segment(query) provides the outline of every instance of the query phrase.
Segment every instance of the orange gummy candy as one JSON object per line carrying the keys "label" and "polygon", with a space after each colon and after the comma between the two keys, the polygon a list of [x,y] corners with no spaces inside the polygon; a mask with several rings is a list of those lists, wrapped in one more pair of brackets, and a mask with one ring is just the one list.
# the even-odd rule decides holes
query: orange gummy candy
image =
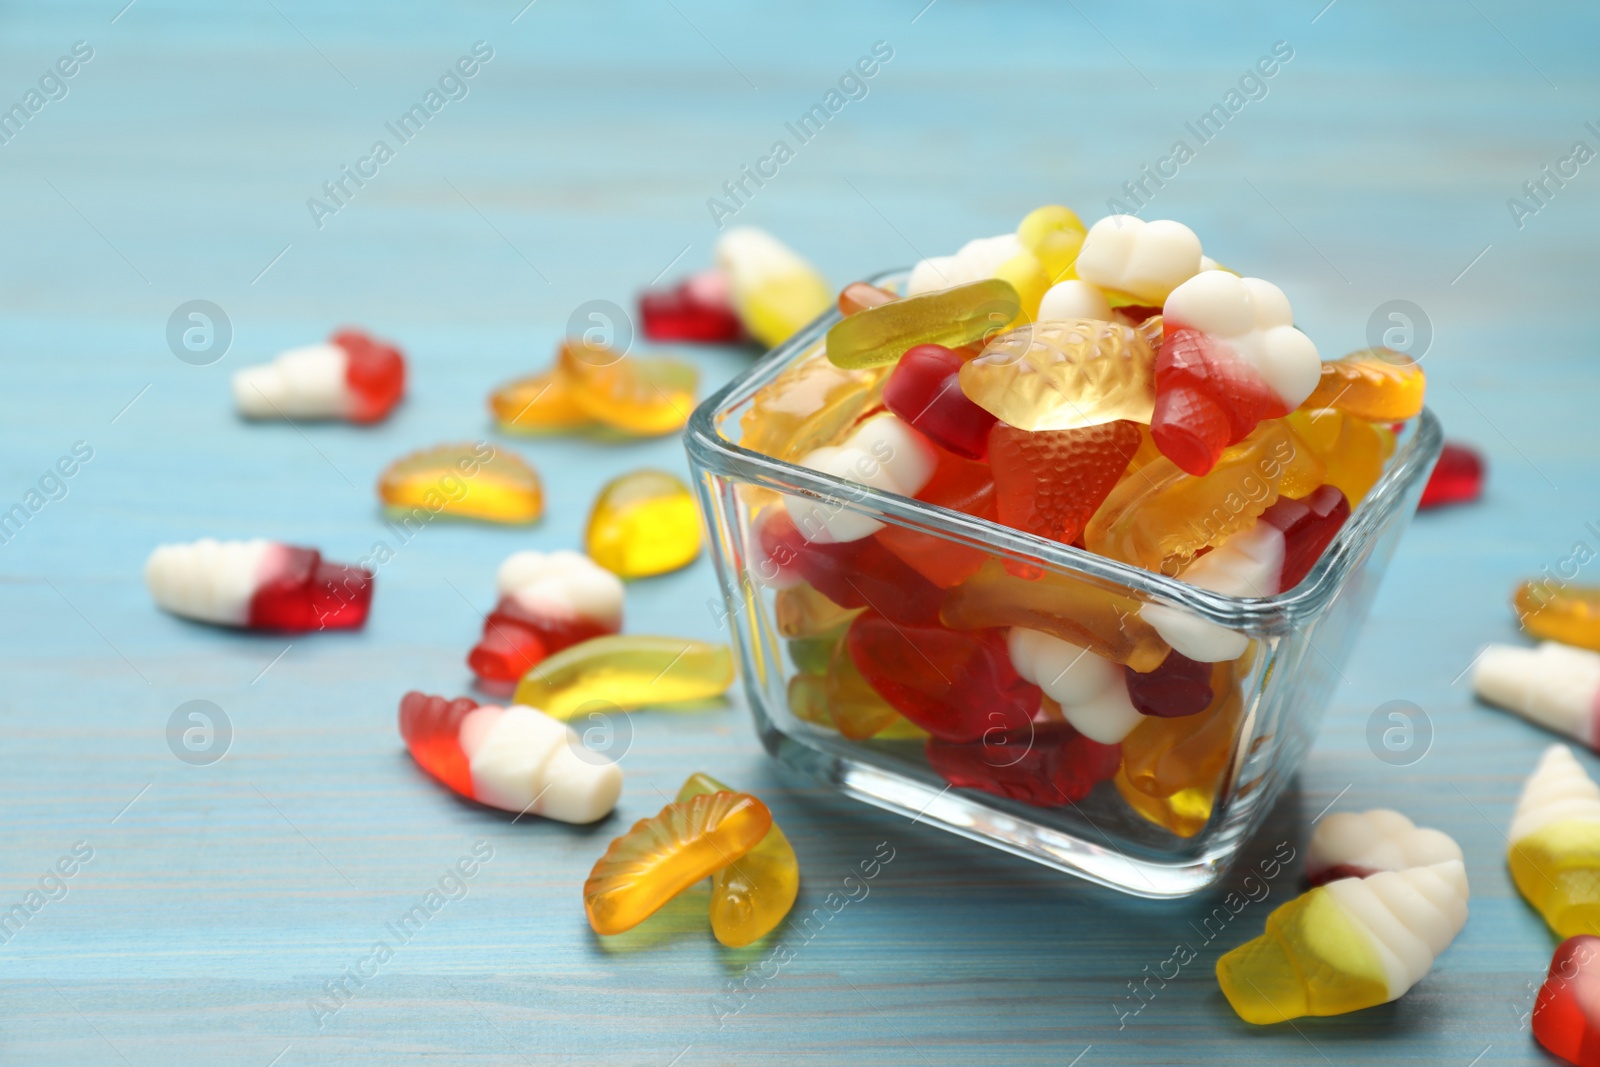
{"label": "orange gummy candy", "polygon": [[548,371],[505,383],[492,393],[489,400],[490,409],[501,429],[509,432],[534,433],[574,429],[589,424],[592,420],[585,410],[578,404],[566,379],[555,372]]}
{"label": "orange gummy candy", "polygon": [[574,402],[593,420],[620,431],[636,435],[659,435],[677,431],[685,425],[696,403],[697,372],[693,366],[675,359],[631,357],[604,346],[567,340],[560,346],[556,372],[565,379]]}
{"label": "orange gummy candy", "polygon": [[1384,347],[1354,352],[1337,360],[1323,362],[1319,383],[1312,393],[1301,405],[1302,409],[1336,408],[1358,418],[1376,421],[1400,421],[1416,416],[1423,406],[1426,382],[1424,372],[1418,363],[1406,354]]}
{"label": "orange gummy candy", "polygon": [[994,471],[996,505],[1000,522],[1019,530],[1068,544],[1076,540],[1087,522],[1117,482],[1141,443],[1138,423],[1120,420],[1079,429],[1026,431],[998,422],[989,433],[989,457]]}
{"label": "orange gummy candy", "polygon": [[1235,671],[1233,663],[1224,662],[1213,665],[1211,679],[1213,698],[1209,706],[1198,714],[1179,717],[1146,716],[1122,742],[1123,764],[1115,782],[1126,802],[1145,818],[1181,837],[1194,836],[1210,818],[1218,788],[1230,766],[1243,706],[1234,681]]}
{"label": "orange gummy candy", "polygon": [[1381,476],[1386,462],[1395,449],[1395,436],[1392,430],[1336,408],[1310,409],[1303,407],[1286,418],[1298,437],[1321,459],[1325,467],[1324,481],[1339,488],[1354,509]]}
{"label": "orange gummy candy", "polygon": [[879,405],[889,366],[854,371],[838,367],[820,353],[790,367],[756,393],[750,408],[740,418],[740,446],[771,457],[789,460],[804,456],[817,448],[837,443],[863,412]]}

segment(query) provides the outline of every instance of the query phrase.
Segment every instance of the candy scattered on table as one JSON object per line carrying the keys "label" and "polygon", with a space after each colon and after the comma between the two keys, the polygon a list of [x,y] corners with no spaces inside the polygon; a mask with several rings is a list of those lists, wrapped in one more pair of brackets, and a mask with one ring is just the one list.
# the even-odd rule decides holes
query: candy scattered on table
{"label": "candy scattered on table", "polygon": [[[734,948],[751,944],[773,930],[789,912],[798,893],[800,873],[797,857],[785,836],[774,820],[764,837],[743,857],[717,871],[713,876],[710,912],[713,931],[719,943]],[[680,805],[695,796],[732,791],[705,773],[695,773],[687,779],[675,798]]]}
{"label": "candy scattered on table", "polygon": [[177,615],[222,626],[290,632],[361,627],[366,621],[373,591],[374,574],[364,568],[322,561],[320,551],[264,540],[220,541],[208,538],[189,543],[161,545],[150,554],[143,570],[148,590],[158,607]]}
{"label": "candy scattered on table", "polygon": [[646,291],[638,299],[642,334],[651,341],[674,341],[719,344],[738,343],[746,339],[745,330],[733,306],[728,278],[721,270],[713,269],[696,273],[670,289]]}
{"label": "candy scattered on table", "polygon": [[591,638],[619,632],[622,622],[624,591],[621,580],[588,557],[570,550],[545,553],[529,550],[513,554],[500,566],[496,580],[499,601],[485,620],[481,639],[468,655],[467,663],[481,679],[514,683],[544,658]]}
{"label": "candy scattered on table", "polygon": [[1600,587],[1571,585],[1556,579],[1545,578],[1522,583],[1514,593],[1513,605],[1522,628],[1534,637],[1600,652]]}
{"label": "candy scattered on table", "polygon": [[400,733],[417,763],[458,794],[488,806],[521,814],[529,813],[564,822],[582,824],[598,821],[613,810],[622,789],[622,775],[617,765],[583,748],[573,729],[532,707],[480,705],[466,697],[450,700],[413,691],[402,697],[399,714]]}
{"label": "candy scattered on table", "polygon": [[233,374],[232,390],[237,411],[246,418],[305,420],[342,419],[356,423],[373,423],[385,419],[404,395],[405,363],[400,350],[353,329],[335,333],[329,342],[287,350],[268,363],[241,369]]}
{"label": "candy scattered on table", "polygon": [[533,666],[515,688],[514,702],[538,708],[557,719],[568,720],[593,705],[616,711],[707,700],[723,695],[734,680],[734,664],[728,646],[675,637],[635,635],[605,635],[574,644]]}
{"label": "candy scattered on table", "polygon": [[659,436],[681,430],[695,405],[699,372],[689,363],[667,357],[635,356],[596,342],[567,339],[560,344],[553,368],[500,386],[490,395],[489,406],[502,430],[519,433],[546,433],[598,428],[621,436]]}
{"label": "candy scattered on table", "polygon": [[1534,1038],[1550,1053],[1580,1067],[1600,1067],[1600,936],[1578,935],[1565,940],[1555,951],[1545,981],[1538,992],[1530,1018]]}
{"label": "candy scattered on table", "polygon": [[378,497],[390,512],[413,513],[422,509],[431,517],[440,515],[500,523],[532,523],[543,514],[542,486],[537,472],[517,455],[484,442],[463,442],[419,450],[393,462],[381,473],[378,484]]}
{"label": "candy scattered on table", "polygon": [[1442,831],[1417,826],[1403,814],[1389,809],[1373,809],[1362,813],[1337,812],[1325,815],[1317,824],[1307,848],[1305,874],[1307,881],[1314,886],[1344,878],[1362,878],[1384,871],[1394,872],[1452,861],[1465,862],[1460,845]]}
{"label": "candy scattered on table", "polygon": [[1486,475],[1486,462],[1477,451],[1461,443],[1445,442],[1439,458],[1427,482],[1419,502],[1419,510],[1474,501],[1481,496]]}
{"label": "candy scattered on table", "polygon": [[637,822],[629,831],[612,841],[604,855],[597,861],[583,887],[584,908],[592,928],[600,935],[618,935],[638,925],[687,888],[738,861],[764,840],[773,825],[770,812],[759,799],[744,793],[719,791],[695,795],[665,806],[657,815]]}
{"label": "candy scattered on table", "polygon": [[728,281],[733,306],[748,332],[759,342],[775,348],[834,304],[828,283],[812,266],[768,233],[753,227],[735,227],[722,234],[716,242],[715,255],[719,267]]}
{"label": "candy scattered on table", "polygon": [[550,433],[580,429],[593,424],[586,410],[578,404],[573,394],[573,388],[564,375],[552,370],[512,381],[494,390],[489,399],[489,407],[501,430],[516,433]]}
{"label": "candy scattered on table", "polygon": [[1532,648],[1491,644],[1482,651],[1473,668],[1473,688],[1477,698],[1513,712],[1545,728],[1569,737],[1594,750],[1600,743],[1600,653],[1549,641]]}
{"label": "candy scattered on table", "polygon": [[586,531],[586,551],[600,566],[625,579],[660,575],[686,566],[699,556],[702,540],[700,517],[689,488],[676,476],[660,470],[639,470],[617,477],[604,485],[593,504]]}
{"label": "candy scattered on table", "polygon": [[1600,791],[1567,746],[1554,744],[1547,750],[1526,782],[1515,811],[1509,834],[1508,861],[1514,883],[1524,898],[1539,911],[1553,930],[1563,938],[1579,934],[1600,934]]}

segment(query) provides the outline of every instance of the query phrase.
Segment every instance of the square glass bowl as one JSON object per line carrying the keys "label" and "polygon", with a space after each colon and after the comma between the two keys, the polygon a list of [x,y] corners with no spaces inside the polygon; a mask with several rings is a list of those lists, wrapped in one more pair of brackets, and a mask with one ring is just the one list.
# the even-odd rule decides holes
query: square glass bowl
{"label": "square glass bowl", "polygon": [[[1260,824],[1304,757],[1345,659],[1443,442],[1438,422],[1427,409],[1403,428],[1379,478],[1305,579],[1292,589],[1268,598],[1235,598],[979,518],[840,479],[790,461],[835,438],[876,403],[882,386],[841,389],[824,356],[824,334],[840,316],[835,310],[817,320],[698,406],[684,435],[758,735],[774,757],[859,799],[1132,895],[1154,898],[1184,897],[1214,882]],[[1181,718],[1146,718],[1122,741],[1110,779],[1105,750],[1077,751],[1067,730],[1048,722],[1050,703],[1025,731],[996,729],[972,744],[940,744],[894,713],[854,669],[843,632],[860,610],[842,608],[802,583],[764,543],[760,527],[785,510],[784,496],[859,525],[883,524],[871,537],[895,553],[874,548],[855,557],[862,568],[880,562],[885,576],[904,573],[907,558],[945,581],[902,594],[859,570],[838,598],[889,616],[933,590],[943,627],[920,652],[910,637],[929,632],[891,622],[878,627],[880,639],[899,634],[909,645],[896,670],[912,692],[937,693],[964,685],[956,659],[941,654],[939,641],[984,642],[1004,656],[1009,626],[1026,625],[1148,671],[1168,647],[1140,613],[1146,605],[1164,605],[1243,635],[1244,654],[1212,669],[1213,700],[1205,712]],[[775,416],[754,426],[744,418],[758,400],[781,391],[785,400],[763,406]],[[974,772],[1010,795],[952,785],[947,775],[968,782]],[[892,289],[905,278],[899,271],[873,280]]]}

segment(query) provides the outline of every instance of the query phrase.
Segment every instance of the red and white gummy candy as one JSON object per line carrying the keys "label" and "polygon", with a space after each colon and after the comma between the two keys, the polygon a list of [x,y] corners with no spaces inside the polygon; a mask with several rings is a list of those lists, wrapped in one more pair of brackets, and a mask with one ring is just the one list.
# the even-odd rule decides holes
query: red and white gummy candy
{"label": "red and white gummy candy", "polygon": [[384,420],[404,394],[405,364],[400,350],[353,329],[336,333],[329,342],[287,350],[268,363],[241,369],[233,375],[232,389],[237,410],[245,417],[256,419],[342,419],[360,424]]}
{"label": "red and white gummy candy", "polygon": [[152,552],[145,565],[145,582],[156,605],[176,615],[222,626],[291,632],[362,627],[367,617],[373,589],[374,574],[362,568],[323,561],[319,551],[265,540],[219,542],[209,538],[190,543],[161,545]]}

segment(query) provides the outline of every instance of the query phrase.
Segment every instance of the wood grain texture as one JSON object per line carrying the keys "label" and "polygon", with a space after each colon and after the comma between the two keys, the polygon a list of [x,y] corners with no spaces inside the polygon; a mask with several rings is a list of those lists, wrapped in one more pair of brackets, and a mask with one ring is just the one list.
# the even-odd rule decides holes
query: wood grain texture
{"label": "wood grain texture", "polygon": [[[1474,3],[1214,5],[936,1],[801,5],[672,2],[419,4],[101,0],[0,8],[0,104],[14,100],[79,39],[95,56],[0,152],[5,254],[0,256],[0,508],[8,507],[79,439],[95,456],[0,554],[0,907],[8,907],[79,840],[94,857],[0,952],[0,1064],[921,1064],[1546,1063],[1521,1023],[1554,941],[1509,885],[1502,837],[1520,781],[1549,737],[1473,702],[1461,674],[1483,642],[1516,638],[1506,599],[1514,582],[1599,539],[1597,367],[1587,324],[1600,219],[1600,164],[1589,164],[1518,229],[1505,202],[1600,123],[1593,6]],[[1424,307],[1433,327],[1430,398],[1448,430],[1489,453],[1493,486],[1482,505],[1420,517],[1402,545],[1302,777],[1251,853],[1296,844],[1319,809],[1392,805],[1462,841],[1473,886],[1472,920],[1432,975],[1397,1005],[1257,1032],[1233,1018],[1209,973],[1218,954],[1256,932],[1298,870],[1204,941],[1220,893],[1176,905],[1131,901],[828,794],[773,767],[755,744],[740,700],[698,715],[638,714],[618,814],[592,830],[503,817],[444,796],[404,756],[394,719],[404,689],[456,693],[498,561],[515,548],[574,546],[595,486],[641,464],[686,469],[677,442],[504,441],[544,472],[549,515],[531,530],[430,525],[383,567],[368,628],[289,641],[219,632],[160,615],[147,601],[139,568],[153,544],[205,535],[278,537],[351,560],[385,535],[370,486],[386,462],[420,445],[490,434],[483,400],[491,385],[546,361],[573,308],[706,263],[715,231],[705,200],[786,137],[796,154],[736,215],[787,237],[839,282],[1009,228],[1035,204],[1060,199],[1092,217],[1281,39],[1295,56],[1156,196],[1148,215],[1188,220],[1222,262],[1280,281],[1326,355],[1362,346],[1373,309],[1394,298]],[[730,953],[711,940],[701,892],[632,935],[601,944],[585,927],[578,887],[605,842],[700,768],[763,796],[803,860],[802,911],[817,908],[884,841],[896,858],[813,937],[785,928],[794,956],[773,975],[765,947]],[[411,398],[390,422],[374,428],[242,426],[229,411],[228,374],[349,321],[401,340],[413,362]],[[494,59],[319,230],[305,205],[479,39]],[[307,1009],[481,838],[494,858],[329,1019]],[[716,638],[712,572],[706,563],[629,588],[629,628]],[[235,327],[231,352],[208,368],[178,362],[163,339],[171,310],[196,297],[223,305]],[[170,712],[197,697],[223,706],[235,732],[227,758],[202,769],[175,760],[164,738]],[[1390,698],[1426,708],[1435,734],[1427,757],[1405,769],[1377,761],[1364,740],[1369,714]],[[809,144],[785,132],[878,40],[894,56]],[[1128,984],[1159,968],[1182,940],[1199,956],[1133,1016]],[[745,353],[693,350],[708,388],[746,365]],[[716,997],[750,975],[743,1010],[719,1020]]]}

